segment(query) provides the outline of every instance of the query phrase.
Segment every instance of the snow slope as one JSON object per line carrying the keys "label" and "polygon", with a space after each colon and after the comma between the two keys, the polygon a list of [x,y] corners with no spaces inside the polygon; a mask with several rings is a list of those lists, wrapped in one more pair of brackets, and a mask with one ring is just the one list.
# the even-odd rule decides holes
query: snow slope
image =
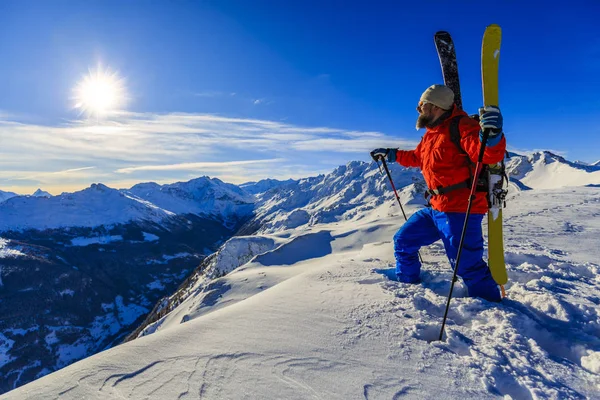
{"label": "snow slope", "polygon": [[195,214],[201,217],[208,217],[220,220],[226,225],[233,226],[252,212],[255,200],[253,196],[234,185],[225,183],[217,179],[203,177],[188,181],[164,185],[153,183],[141,183],[127,190],[117,190],[99,183],[81,191],[53,196],[38,189],[32,196],[11,196],[6,192],[1,192],[10,198],[3,202],[0,195],[0,232],[11,230],[18,231],[32,229],[41,230],[72,227],[86,227],[107,226],[141,220],[159,223],[165,219],[181,214]]}
{"label": "snow slope", "polygon": [[0,190],[0,203],[8,199],[14,197],[19,195],[17,194],[12,192],[8,192]]}
{"label": "snow slope", "polygon": [[[204,398],[211,399],[263,398],[384,399],[394,398],[483,399],[579,399],[600,397],[600,273],[598,242],[600,227],[600,187],[581,187],[565,189],[512,191],[506,215],[506,249],[509,272],[508,297],[500,305],[468,297],[460,280],[455,288],[444,342],[433,341],[439,332],[451,275],[441,244],[437,242],[423,251],[422,285],[404,285],[387,278],[393,275],[392,236],[403,220],[394,199],[388,196],[382,203],[362,212],[361,218],[342,219],[235,239],[212,268],[237,268],[225,276],[198,284],[178,308],[155,325],[155,332],[79,362],[4,395],[6,399]],[[407,205],[409,215],[419,206]]]}
{"label": "snow slope", "polygon": [[255,199],[249,194],[233,184],[225,183],[215,178],[202,177],[185,182],[180,182],[164,185],[159,185],[155,183],[142,183],[134,186],[124,193],[130,193],[137,197],[168,211],[178,214],[184,214],[191,213],[204,216],[213,216],[227,220],[235,220],[241,214],[251,214]]}
{"label": "snow slope", "polygon": [[247,182],[239,185],[239,187],[243,189],[247,192],[252,194],[256,194],[263,193],[267,191],[277,187],[294,183],[295,181],[291,179],[283,181],[278,180],[274,179],[264,179],[257,182]]}
{"label": "snow slope", "polygon": [[34,229],[41,230],[68,227],[92,227],[96,226],[123,223],[138,219],[158,222],[175,214],[133,196],[108,187],[102,184],[92,184],[89,188],[73,193],[64,193],[59,196],[47,197],[17,196],[0,203],[0,231]]}
{"label": "snow slope", "polygon": [[511,178],[516,178],[522,183],[531,188],[538,189],[548,189],[559,188],[569,186],[582,186],[592,184],[600,184],[600,166],[594,165],[586,165],[571,162],[559,156],[547,151],[533,153],[528,156],[513,154],[507,163],[507,170]]}
{"label": "snow slope", "polygon": [[[337,168],[328,174],[304,179],[283,185],[259,194],[255,209],[255,217],[249,224],[258,225],[261,233],[271,233],[287,229],[326,223],[359,220],[364,217],[365,213],[382,204],[385,200],[394,199],[389,182],[376,163],[367,163],[354,161]],[[421,194],[426,190],[421,172],[415,168],[404,168],[397,164],[393,164],[388,167],[403,204],[417,204],[422,205],[426,202]]]}

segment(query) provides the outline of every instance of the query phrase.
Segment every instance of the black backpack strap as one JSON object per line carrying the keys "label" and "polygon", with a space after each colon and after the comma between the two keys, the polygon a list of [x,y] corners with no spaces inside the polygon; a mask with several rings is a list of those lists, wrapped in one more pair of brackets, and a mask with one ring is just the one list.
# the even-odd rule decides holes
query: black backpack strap
{"label": "black backpack strap", "polygon": [[461,137],[459,127],[460,120],[465,116],[460,115],[454,117],[450,120],[450,124],[449,128],[451,141],[456,145],[460,152],[468,156],[467,152],[462,148],[461,143]]}
{"label": "black backpack strap", "polygon": [[[469,168],[471,172],[471,177],[466,181],[446,187],[439,187],[435,189],[428,189],[425,193],[425,198],[448,193],[454,190],[471,187],[474,171],[473,170],[474,164],[470,159],[468,153],[463,148],[461,144],[461,137],[459,127],[460,120],[465,117],[474,119],[478,121],[479,119],[478,115],[469,117],[462,115],[453,117],[450,121],[449,129],[451,141],[453,142],[462,154],[466,156],[469,164]],[[483,165],[477,184],[477,192],[488,192],[487,178],[485,176],[487,172],[485,171],[486,165]]]}
{"label": "black backpack strap", "polygon": [[444,187],[439,187],[435,189],[430,189],[426,190],[425,194],[425,198],[427,198],[431,196],[446,194],[457,189],[468,188],[471,186],[471,179],[468,179],[468,180],[452,185]]}

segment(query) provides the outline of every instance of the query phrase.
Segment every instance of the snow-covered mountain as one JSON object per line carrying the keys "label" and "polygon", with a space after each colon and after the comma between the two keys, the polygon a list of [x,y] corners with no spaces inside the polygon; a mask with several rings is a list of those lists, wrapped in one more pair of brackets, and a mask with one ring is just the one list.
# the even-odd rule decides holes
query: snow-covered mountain
{"label": "snow-covered mountain", "polygon": [[0,190],[0,203],[8,199],[13,197],[18,196],[18,194],[11,192],[4,191]]}
{"label": "snow-covered mountain", "polygon": [[123,193],[129,193],[151,204],[175,214],[195,214],[201,216],[209,216],[227,221],[237,221],[241,215],[248,215],[252,212],[255,199],[247,192],[235,185],[222,182],[215,178],[202,177],[190,181],[164,185],[159,185],[155,183],[146,183],[138,184]]}
{"label": "snow-covered mountain", "polygon": [[507,171],[510,177],[518,180],[522,183],[531,188],[538,189],[549,189],[570,186],[581,186],[593,184],[600,184],[600,166],[596,165],[591,165],[587,166],[579,163],[570,162],[562,157],[547,151],[533,153],[529,155],[520,155],[511,153],[507,165]]}
{"label": "snow-covered mountain", "polygon": [[60,195],[51,197],[15,196],[0,204],[0,232],[9,231],[19,231],[31,229],[38,230],[54,229],[70,227],[86,227],[107,226],[126,223],[130,221],[139,220],[153,221],[157,223],[176,214],[125,192],[110,188],[102,184],[92,184],[89,188],[73,193],[64,193]]}
{"label": "snow-covered mountain", "polygon": [[[360,219],[363,211],[374,208],[392,197],[388,180],[376,164],[354,161],[339,167],[329,174],[300,180],[276,187],[257,195],[258,199],[255,210],[255,216],[245,227],[260,227],[260,232],[273,232],[278,230],[298,227],[304,225],[311,226],[320,223],[340,221],[351,219]],[[405,168],[396,164],[389,167],[396,187],[401,188],[399,195],[404,203],[424,204],[423,194],[425,186],[420,170],[412,168]],[[248,233],[243,228],[242,233]]]}
{"label": "snow-covered mountain", "polygon": [[[506,258],[509,273],[508,296],[500,305],[469,297],[460,281],[456,283],[443,342],[437,340],[452,275],[441,243],[435,243],[421,252],[425,261],[419,285],[405,285],[389,279],[394,275],[392,236],[404,220],[386,179],[372,164],[351,163],[327,175],[295,182],[293,188],[279,187],[257,195],[256,234],[231,238],[199,265],[177,292],[156,305],[157,318],[135,333],[141,337],[89,358],[6,394],[6,399],[85,398],[278,398],[293,399],[318,398],[464,398],[469,399],[600,398],[600,251],[598,247],[600,188],[593,186],[594,170],[579,188],[537,189],[539,169],[560,161],[541,162],[532,156],[529,184],[535,189],[521,191],[518,184],[511,186],[504,215]],[[420,181],[413,182],[413,171],[390,166],[409,215],[420,207]],[[294,217],[297,204],[307,215],[298,226]]]}
{"label": "snow-covered mountain", "polygon": [[[11,324],[0,339],[0,371],[9,384],[26,382],[47,373],[35,360],[58,359],[58,367],[90,353],[90,342],[110,347],[130,332],[152,306],[149,294],[183,281],[177,290],[162,298],[130,338],[136,340],[90,358],[8,394],[6,398],[103,397],[183,397],[192,392],[208,398],[236,398],[242,393],[255,398],[305,398],[310,395],[331,398],[390,398],[412,393],[416,398],[443,397],[487,398],[594,397],[600,393],[600,339],[593,331],[600,324],[597,309],[600,250],[594,244],[600,230],[595,213],[600,200],[595,167],[576,164],[547,152],[524,156],[513,155],[507,169],[512,181],[505,226],[510,298],[499,306],[466,297],[460,281],[449,317],[446,343],[427,344],[436,337],[448,289],[450,272],[440,243],[426,250],[422,285],[403,286],[386,278],[393,275],[392,235],[404,221],[386,177],[374,163],[351,162],[325,175],[293,181],[264,181],[247,184],[245,190],[206,178],[174,185],[141,184],[115,193],[100,187],[136,217],[111,229],[92,226],[59,230],[60,240],[71,248],[94,248],[94,252],[56,256],[67,269],[76,267],[83,275],[67,279],[60,292],[70,295],[68,282],[85,281],[88,289],[141,280],[133,293],[100,302],[100,310],[91,322],[66,323],[67,331],[39,327],[58,325],[48,321],[26,326],[0,301],[0,312],[9,312]],[[424,182],[419,171],[390,164],[390,171],[408,215],[423,205]],[[235,237],[223,242],[218,251],[205,258],[194,239],[218,226],[229,227],[228,215],[239,213],[239,222],[252,216]],[[16,261],[21,253],[40,260],[50,259],[38,248],[12,239],[3,245]],[[56,287],[56,277],[43,275],[38,283],[28,274],[16,291],[25,305],[26,294],[48,282],[46,290]],[[16,368],[13,354],[35,341],[49,348],[46,355],[17,360],[25,367]],[[105,267],[124,257],[132,259],[126,276],[116,277]],[[589,187],[543,190],[554,178]],[[178,253],[196,257],[192,274],[172,262],[179,261],[188,269],[190,257],[181,259]],[[167,268],[155,269],[146,281],[139,273],[162,262],[169,263]],[[185,218],[206,218],[184,234]],[[9,276],[4,265],[0,275],[5,287],[15,285]],[[143,206],[165,214],[154,219],[142,212]],[[79,341],[64,341],[83,329],[89,332]],[[174,250],[177,243],[195,251]],[[188,371],[189,380],[174,378]],[[117,332],[107,339],[105,332]]]}
{"label": "snow-covered mountain", "polygon": [[[131,338],[153,332],[163,324],[164,320],[157,324],[153,324],[182,303],[192,293],[200,291],[207,292],[206,285],[211,285],[212,280],[229,273],[258,255],[274,249],[285,241],[276,233],[295,228],[299,230],[310,229],[323,223],[341,223],[345,221],[359,222],[368,212],[378,208],[382,210],[395,207],[395,197],[390,188],[387,178],[375,163],[367,163],[354,161],[337,168],[329,174],[295,181],[272,181],[262,187],[267,191],[256,194],[255,217],[249,221],[239,230],[238,234],[261,232],[264,235],[240,236],[228,240],[215,255],[204,260],[174,295],[160,302]],[[401,186],[399,195],[404,205],[423,205],[425,201],[423,196],[424,182],[418,169],[402,167],[396,164],[389,167],[394,183]],[[169,316],[169,320],[174,319],[189,318],[182,314],[176,313]],[[307,245],[303,238],[296,242],[297,247]],[[188,309],[193,308],[197,299],[192,299]],[[277,251],[271,256],[277,258]]]}
{"label": "snow-covered mountain", "polygon": [[295,181],[291,179],[283,181],[278,180],[274,179],[264,179],[257,182],[250,182],[244,183],[239,185],[240,188],[244,189],[247,193],[254,194],[264,193],[265,192],[276,187],[280,186],[294,183]]}
{"label": "snow-covered mountain", "polygon": [[254,198],[233,184],[224,184],[221,180],[204,177],[185,182],[181,182],[167,185],[159,185],[155,183],[144,183],[136,185],[127,190],[117,190],[101,184],[92,184],[89,188],[73,193],[66,193],[56,196],[15,196],[0,204],[0,232],[4,231],[33,229],[40,230],[70,227],[93,227],[127,223],[131,221],[145,221],[157,223],[177,215],[192,214],[203,217],[208,217],[233,223],[252,213]]}
{"label": "snow-covered mountain", "polygon": [[0,321],[0,392],[6,391],[118,343],[141,323],[154,304],[162,297],[173,292],[202,260],[233,234],[240,224],[251,216],[254,198],[233,185],[205,178],[200,178],[193,181],[169,185],[143,184],[128,190],[116,190],[101,184],[94,184],[82,191],[50,197],[14,196],[0,204],[0,312],[3,317]]}
{"label": "snow-covered mountain", "polygon": [[[216,256],[206,259],[197,269],[190,280],[167,302],[161,304],[137,332],[135,336],[146,334],[160,328],[165,322],[188,317],[173,313],[166,320],[161,319],[164,315],[178,307],[191,292],[211,292],[208,288],[216,277],[229,273],[253,257],[274,249],[281,241],[278,235],[291,229],[306,230],[329,223],[340,224],[351,222],[358,223],[384,204],[388,215],[390,203],[395,208],[395,198],[386,177],[375,163],[354,162],[337,168],[329,174],[280,184],[265,185],[266,191],[257,193],[255,216],[238,232],[242,234],[255,233],[259,235],[239,237],[225,243]],[[580,169],[572,163],[549,152],[541,152],[526,156],[511,153],[507,169],[513,184],[510,189],[514,195],[524,189],[531,189],[517,178],[530,177],[527,182],[535,187],[541,186],[540,179],[548,172],[547,165],[551,163],[561,163],[560,175],[565,176],[571,171],[577,173]],[[394,183],[399,188],[399,196],[403,205],[412,206],[421,206],[425,204],[423,196],[425,184],[419,171],[394,164],[389,166]],[[583,168],[585,174],[580,180],[583,185],[592,184],[597,176],[593,167]],[[191,304],[186,309],[194,308],[195,299],[186,301]],[[526,165],[526,174],[521,172]],[[151,324],[160,320],[156,326]],[[237,253],[239,257],[230,257]],[[229,261],[222,262],[223,257]]]}
{"label": "snow-covered mountain", "polygon": [[40,188],[39,188],[30,196],[37,197],[51,197],[53,196],[49,193],[45,191],[44,191]]}

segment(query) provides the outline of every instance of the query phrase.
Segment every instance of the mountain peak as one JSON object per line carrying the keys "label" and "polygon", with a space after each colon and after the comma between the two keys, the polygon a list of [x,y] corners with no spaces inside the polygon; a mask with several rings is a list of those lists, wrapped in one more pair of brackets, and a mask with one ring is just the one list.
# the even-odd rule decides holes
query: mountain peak
{"label": "mountain peak", "polygon": [[207,215],[226,220],[235,220],[241,216],[251,213],[254,202],[254,198],[238,186],[224,182],[216,178],[211,178],[206,175],[186,182],[178,182],[170,184],[160,185],[152,183],[139,184],[123,192],[128,193],[153,204],[161,208],[177,214],[186,214]]}
{"label": "mountain peak", "polygon": [[93,183],[92,185],[91,183],[90,189],[92,189],[104,192],[104,191],[117,190],[115,189],[109,188],[109,187],[101,183]]}
{"label": "mountain peak", "polygon": [[570,161],[561,156],[549,151],[539,151],[525,155],[511,154],[507,163],[507,171],[511,179],[517,179],[522,183],[534,189],[546,189],[570,186],[583,186],[600,182],[600,166],[588,165],[581,163]]}
{"label": "mountain peak", "polygon": [[53,196],[49,193],[45,191],[44,191],[40,188],[39,188],[31,195],[34,197],[51,197]]}

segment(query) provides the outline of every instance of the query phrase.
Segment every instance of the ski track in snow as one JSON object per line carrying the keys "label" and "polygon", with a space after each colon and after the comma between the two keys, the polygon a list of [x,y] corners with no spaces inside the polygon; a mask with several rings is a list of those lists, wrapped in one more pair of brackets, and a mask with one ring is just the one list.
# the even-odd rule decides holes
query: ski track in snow
{"label": "ski track in snow", "polygon": [[[327,390],[317,390],[308,383],[317,380],[319,375],[328,373],[347,374],[356,368],[368,369],[367,365],[361,366],[358,362],[351,363],[319,357],[299,357],[287,354],[260,354],[244,352],[197,357],[175,357],[150,363],[137,370],[127,373],[117,373],[101,378],[108,370],[101,370],[96,374],[88,374],[78,379],[77,384],[66,388],[59,392],[59,396],[68,396],[71,391],[81,386],[99,387],[98,391],[102,398],[136,398],[203,399],[230,398],[231,394],[228,381],[244,382],[248,385],[261,385],[266,371],[273,378],[281,382],[277,392],[272,394],[272,398],[288,398],[286,392],[293,398],[309,398],[320,399],[341,398],[336,394],[337,388],[331,387]],[[363,394],[365,399],[396,398],[410,392],[414,388],[403,379],[376,379],[363,385]]]}

